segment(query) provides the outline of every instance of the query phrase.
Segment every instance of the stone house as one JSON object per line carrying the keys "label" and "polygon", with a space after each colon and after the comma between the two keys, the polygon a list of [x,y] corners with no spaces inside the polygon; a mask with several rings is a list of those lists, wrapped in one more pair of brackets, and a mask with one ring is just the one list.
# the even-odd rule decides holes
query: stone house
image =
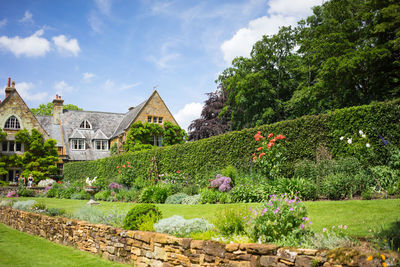
{"label": "stone house", "polygon": [[[177,126],[178,124],[157,91],[155,89],[148,99],[135,107],[130,107],[127,113],[117,113],[94,111],[83,111],[67,110],[63,109],[63,99],[57,95],[53,102],[53,116],[35,116],[31,111],[17,91],[15,87],[15,81],[11,85],[9,78],[8,85],[5,90],[5,98],[0,104],[0,126],[3,131],[7,133],[7,140],[2,143],[0,149],[0,154],[5,155],[20,154],[24,153],[24,145],[15,142],[15,134],[20,130],[24,128],[28,130],[37,129],[42,133],[45,139],[51,138],[57,141],[57,148],[60,160],[57,165],[62,173],[63,164],[70,161],[94,160],[110,156],[110,149],[113,145],[120,149],[126,138],[127,132],[132,124],[139,121],[143,122],[156,123],[161,125],[167,121]],[[12,181],[16,174],[20,173],[21,170],[17,168],[9,168],[8,174],[1,177],[1,180],[8,181]],[[151,143],[156,146],[162,146],[162,136],[154,136]]]}

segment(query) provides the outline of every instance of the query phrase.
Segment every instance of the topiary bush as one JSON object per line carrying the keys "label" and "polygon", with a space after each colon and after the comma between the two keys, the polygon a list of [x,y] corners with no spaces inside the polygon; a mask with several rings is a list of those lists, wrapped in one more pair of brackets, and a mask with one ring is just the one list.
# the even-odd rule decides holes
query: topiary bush
{"label": "topiary bush", "polygon": [[138,230],[143,223],[148,223],[149,217],[153,218],[154,223],[160,220],[162,217],[161,211],[153,204],[137,204],[128,212],[123,222],[123,228],[126,230]]}

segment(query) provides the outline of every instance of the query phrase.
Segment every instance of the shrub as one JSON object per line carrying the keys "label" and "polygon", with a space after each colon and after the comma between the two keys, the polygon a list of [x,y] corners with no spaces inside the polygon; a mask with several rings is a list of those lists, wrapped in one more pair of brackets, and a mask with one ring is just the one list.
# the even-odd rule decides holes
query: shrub
{"label": "shrub", "polygon": [[196,194],[198,195],[189,196],[183,199],[181,204],[190,205],[194,205],[201,204],[201,196],[200,194]]}
{"label": "shrub", "polygon": [[260,183],[262,184],[243,184],[237,185],[230,191],[232,202],[242,202],[247,203],[256,202],[260,202],[264,201],[267,196],[272,193],[273,190],[271,186],[265,183]]}
{"label": "shrub", "polygon": [[187,198],[188,196],[187,194],[183,193],[178,193],[173,195],[172,195],[167,198],[165,202],[167,204],[181,204],[183,199]]}
{"label": "shrub", "polygon": [[375,183],[379,192],[382,189],[386,191],[386,190],[394,185],[400,177],[399,172],[399,171],[389,168],[391,167],[385,166],[376,166],[370,168],[372,177],[373,177],[376,183]]}
{"label": "shrub", "polygon": [[[140,191],[135,189],[136,188],[131,188],[130,190],[124,189],[119,190],[115,195],[116,200],[121,201],[129,202],[138,200],[140,195]],[[113,197],[112,196],[113,192],[111,192],[110,198],[108,200]]]}
{"label": "shrub", "polygon": [[140,196],[140,202],[145,203],[164,203],[168,196],[170,196],[172,193],[171,187],[167,185],[153,185],[155,186],[146,187],[142,192]]}
{"label": "shrub", "polygon": [[241,235],[245,234],[246,217],[249,216],[249,211],[246,209],[226,208],[214,218],[213,223],[216,229],[221,235],[226,236]]}
{"label": "shrub", "polygon": [[348,247],[352,247],[354,244],[353,240],[347,235],[347,226],[340,225],[336,227],[334,226],[330,229],[323,228],[323,233],[320,234],[318,233],[310,237],[310,239],[312,246],[317,249],[334,249],[339,247],[344,248]]}
{"label": "shrub", "polygon": [[203,204],[210,203],[208,204],[221,203],[228,203],[230,199],[228,193],[220,192],[216,190],[212,189],[204,188],[201,191],[200,189],[201,197],[201,203]]}
{"label": "shrub", "polygon": [[281,179],[277,179],[274,183],[274,191],[277,192],[286,193],[292,195],[296,195],[305,200],[314,200],[318,197],[316,184],[313,181],[307,180],[300,178],[290,178],[292,179],[284,178],[279,178]]}
{"label": "shrub", "polygon": [[0,201],[0,207],[12,207],[15,201],[14,200],[4,199]]}
{"label": "shrub", "polygon": [[49,208],[47,211],[47,213],[51,216],[60,216],[66,213],[67,212],[63,209],[57,208]]}
{"label": "shrub", "polygon": [[32,210],[36,212],[43,212],[47,211],[47,208],[45,204],[41,202],[39,202],[35,203],[32,207]]}
{"label": "shrub", "polygon": [[153,204],[138,204],[133,207],[127,214],[124,220],[123,224],[123,228],[126,230],[135,230],[139,229],[139,226],[147,220],[149,220],[148,216],[154,217],[153,218],[155,223],[156,222],[160,219],[161,219],[162,215],[158,208]]}
{"label": "shrub", "polygon": [[73,218],[86,221],[97,224],[105,224],[110,225],[116,227],[122,227],[124,218],[125,218],[126,213],[125,211],[115,210],[105,212],[105,211],[100,210],[95,207],[87,206],[83,206],[83,207],[77,210],[71,215],[69,215]]}
{"label": "shrub", "polygon": [[229,177],[232,179],[232,183],[234,184],[236,183],[236,179],[238,175],[238,171],[233,165],[229,165],[227,166],[221,170],[221,172],[222,176]]}
{"label": "shrub", "polygon": [[111,196],[111,191],[109,190],[105,190],[101,191],[95,194],[94,197],[95,200],[104,201],[108,201]]}
{"label": "shrub", "polygon": [[263,243],[280,241],[284,237],[288,238],[289,237],[299,240],[309,233],[307,225],[312,223],[307,217],[307,212],[305,206],[299,200],[297,196],[283,194],[278,196],[274,195],[270,196],[269,200],[258,209],[251,209],[252,213],[247,218],[248,222],[247,227],[247,231],[249,235],[254,241],[258,241]]}
{"label": "shrub", "polygon": [[199,193],[199,186],[197,185],[188,185],[183,188],[182,192],[190,196],[191,196],[195,195]]}
{"label": "shrub", "polygon": [[356,190],[356,188],[353,182],[353,177],[347,175],[342,173],[338,173],[340,174],[334,174],[328,175],[325,179],[323,186],[323,191],[325,196],[329,199],[337,200],[344,199],[347,197],[351,198],[353,194]]}
{"label": "shrub", "polygon": [[[361,129],[369,134],[371,146],[376,147],[376,152],[373,159],[371,159],[370,165],[377,165],[376,162],[382,161],[381,165],[386,165],[389,155],[381,144],[379,133],[397,147],[400,142],[400,125],[398,121],[400,114],[400,99],[388,102],[376,103],[368,105],[337,110],[316,116],[306,116],[292,120],[283,121],[268,125],[264,125],[254,128],[231,132],[214,137],[172,146],[152,149],[151,150],[125,154],[93,161],[65,163],[64,175],[67,180],[79,180],[94,176],[115,178],[117,174],[115,169],[117,165],[126,164],[127,161],[135,163],[128,176],[132,180],[136,177],[148,177],[149,163],[152,156],[157,159],[159,173],[172,172],[179,166],[180,170],[197,179],[196,183],[202,184],[209,173],[215,171],[220,170],[229,165],[234,165],[240,163],[241,168],[248,170],[251,166],[250,156],[256,146],[253,136],[256,131],[282,133],[288,138],[285,144],[287,151],[285,165],[281,169],[290,174],[293,169],[292,162],[301,159],[315,159],[317,149],[323,144],[335,159],[346,151],[338,137],[347,133],[356,133]],[[283,176],[287,176],[284,172]]]}
{"label": "shrub", "polygon": [[12,208],[15,209],[26,211],[27,211],[31,210],[32,206],[37,202],[34,200],[28,200],[24,201],[18,201],[14,203],[13,204]]}
{"label": "shrub", "polygon": [[379,247],[380,248],[385,250],[398,251],[400,250],[400,220],[396,220],[396,221],[392,223],[387,227],[383,228],[382,226],[378,232],[377,230],[374,234],[375,242]]}
{"label": "shrub", "polygon": [[72,194],[70,198],[73,199],[86,200],[90,199],[90,197],[89,193],[88,193],[84,190],[80,190],[79,192],[75,193]]}
{"label": "shrub", "polygon": [[201,218],[197,218],[186,220],[181,216],[174,215],[174,216],[161,220],[158,223],[154,224],[154,229],[158,232],[171,234],[180,237],[190,237],[190,234],[194,233],[198,233],[205,232],[213,228],[213,225],[209,223],[205,219]]}
{"label": "shrub", "polygon": [[110,190],[114,190],[117,191],[123,188],[123,186],[117,183],[113,182],[111,182],[108,187]]}

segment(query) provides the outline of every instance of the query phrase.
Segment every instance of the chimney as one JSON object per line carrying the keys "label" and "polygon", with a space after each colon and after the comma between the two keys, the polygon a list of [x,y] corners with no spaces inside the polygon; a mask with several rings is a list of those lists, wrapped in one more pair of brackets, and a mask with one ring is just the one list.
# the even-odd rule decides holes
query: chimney
{"label": "chimney", "polygon": [[55,124],[61,124],[61,117],[63,110],[63,102],[65,101],[60,98],[62,97],[57,94],[55,98],[52,103],[53,103],[53,119]]}
{"label": "chimney", "polygon": [[11,93],[15,91],[15,81],[12,82],[12,86],[10,83],[11,83],[11,78],[8,78],[7,88],[6,86],[5,91],[5,98],[7,98]]}
{"label": "chimney", "polygon": [[130,106],[128,110],[130,111],[134,109],[134,106],[131,106],[131,108]]}

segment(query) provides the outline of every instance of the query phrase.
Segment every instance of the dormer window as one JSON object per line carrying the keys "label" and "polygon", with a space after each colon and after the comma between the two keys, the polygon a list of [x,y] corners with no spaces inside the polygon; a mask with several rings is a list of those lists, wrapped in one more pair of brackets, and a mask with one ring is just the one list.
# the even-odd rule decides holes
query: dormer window
{"label": "dormer window", "polygon": [[108,140],[94,140],[94,144],[95,150],[100,150],[107,151],[108,149]]}
{"label": "dormer window", "polygon": [[71,139],[70,144],[71,142],[71,150],[85,150],[85,140],[83,139]]}
{"label": "dormer window", "polygon": [[88,122],[90,121],[85,120],[83,121],[82,121],[79,128],[82,129],[92,129],[92,127],[90,123]]}
{"label": "dormer window", "polygon": [[12,116],[8,118],[5,124],[4,128],[7,129],[21,129],[20,124],[18,120],[15,116]]}

